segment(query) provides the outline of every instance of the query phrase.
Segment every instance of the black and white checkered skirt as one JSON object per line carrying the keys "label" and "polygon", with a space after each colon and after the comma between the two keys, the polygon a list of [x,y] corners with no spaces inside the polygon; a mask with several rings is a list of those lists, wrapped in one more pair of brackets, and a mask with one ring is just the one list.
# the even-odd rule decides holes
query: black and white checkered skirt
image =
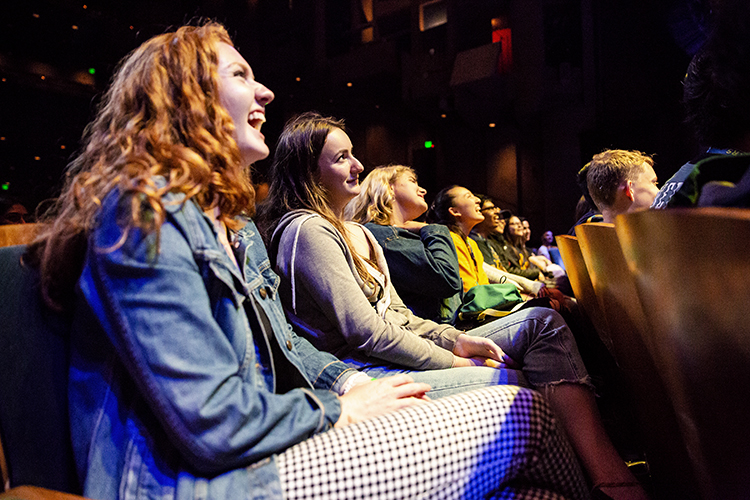
{"label": "black and white checkered skirt", "polygon": [[542,396],[534,391],[513,386],[494,386],[436,400],[428,404],[414,406],[316,436],[287,450],[277,460],[282,486],[288,499],[458,499],[511,498],[534,499],[577,499],[588,498],[585,480],[572,449],[558,428],[554,417]]}

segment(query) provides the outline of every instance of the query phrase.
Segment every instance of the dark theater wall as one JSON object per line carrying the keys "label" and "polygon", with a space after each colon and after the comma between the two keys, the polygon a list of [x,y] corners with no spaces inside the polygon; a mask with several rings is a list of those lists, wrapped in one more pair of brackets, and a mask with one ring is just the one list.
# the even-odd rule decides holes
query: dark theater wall
{"label": "dark theater wall", "polygon": [[[52,0],[7,0],[0,9],[0,185],[34,205],[53,195],[83,130],[118,60],[148,37],[195,18],[210,17],[226,23],[237,44],[252,66],[259,80],[276,92],[263,132],[272,146],[287,118],[310,108],[346,119],[358,155],[368,169],[383,163],[412,163],[431,193],[454,182],[496,197],[500,205],[529,217],[536,240],[545,229],[567,232],[579,194],[573,176],[591,156],[605,148],[637,149],[656,156],[656,170],[662,181],[695,153],[695,146],[681,122],[681,80],[700,35],[698,27],[706,8],[701,0],[444,0],[448,23],[420,32],[420,0],[134,0],[127,2]],[[501,44],[493,44],[493,18],[497,28],[509,29],[513,47],[504,52]],[[256,164],[256,179],[262,180],[270,161]]]}

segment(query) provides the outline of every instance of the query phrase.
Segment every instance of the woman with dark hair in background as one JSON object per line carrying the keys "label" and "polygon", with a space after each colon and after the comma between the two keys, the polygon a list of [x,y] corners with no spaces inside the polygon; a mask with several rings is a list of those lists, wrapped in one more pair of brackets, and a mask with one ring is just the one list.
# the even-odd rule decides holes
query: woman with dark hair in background
{"label": "woman with dark hair in background", "polygon": [[508,259],[508,268],[514,272],[530,279],[538,279],[543,280],[551,275],[545,275],[544,271],[530,261],[530,253],[525,245],[526,239],[525,233],[522,222],[518,216],[511,215],[506,225],[504,232],[504,237],[508,245],[509,252],[505,252]]}
{"label": "woman with dark hair in background", "polygon": [[[392,285],[383,251],[365,227],[344,220],[344,208],[360,191],[358,177],[364,168],[353,154],[351,142],[339,121],[308,112],[288,122],[279,140],[270,174],[271,185],[262,220],[272,260],[282,279],[280,293],[291,322],[316,345],[335,354],[346,362],[376,375],[407,372],[416,380],[429,381],[434,393],[446,388],[448,393],[498,381],[488,367],[453,368],[481,363],[518,360],[529,382],[546,395],[596,487],[620,498],[646,498],[642,490],[613,448],[601,425],[585,371],[569,329],[555,312],[544,308],[530,308],[465,333],[415,316],[403,305]],[[476,384],[459,386],[455,383],[473,379]]]}

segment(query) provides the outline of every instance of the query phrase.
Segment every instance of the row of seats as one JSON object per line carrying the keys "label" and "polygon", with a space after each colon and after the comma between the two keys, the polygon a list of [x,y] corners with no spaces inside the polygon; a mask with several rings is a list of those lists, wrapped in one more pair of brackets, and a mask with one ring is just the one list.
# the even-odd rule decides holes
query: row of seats
{"label": "row of seats", "polygon": [[73,500],[83,498],[65,492],[80,491],[75,474],[69,428],[67,389],[68,318],[54,313],[43,307],[38,292],[38,272],[23,264],[22,258],[26,243],[31,242],[42,226],[38,224],[0,225],[0,358],[0,457],[0,500]]}
{"label": "row of seats", "polygon": [[0,248],[8,246],[24,244],[30,243],[36,236],[41,228],[41,224],[33,223],[28,224],[0,225]]}
{"label": "row of seats", "polygon": [[750,489],[750,435],[745,428],[750,406],[745,396],[750,387],[750,315],[746,309],[750,303],[750,256],[746,250],[750,235],[750,210],[708,208],[638,212],[617,217],[616,224],[588,223],[576,227],[576,237],[557,236],[557,243],[564,260],[575,295],[618,364],[627,388],[625,396],[632,408],[649,464],[657,498],[692,498],[721,499],[746,498]]}

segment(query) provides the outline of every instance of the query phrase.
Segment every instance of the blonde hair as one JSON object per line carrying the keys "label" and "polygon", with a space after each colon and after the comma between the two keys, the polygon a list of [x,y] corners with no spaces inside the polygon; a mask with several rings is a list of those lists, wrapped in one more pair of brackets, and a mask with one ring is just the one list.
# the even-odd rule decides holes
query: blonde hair
{"label": "blonde hair", "polygon": [[614,204],[617,190],[624,181],[633,180],[643,172],[643,164],[645,163],[653,167],[654,162],[651,157],[638,151],[618,150],[606,150],[596,155],[585,167],[587,188],[591,197],[597,206],[601,210]]}
{"label": "blonde hair", "polygon": [[[52,307],[62,309],[72,294],[71,290],[81,271],[87,236],[94,226],[104,197],[117,190],[120,199],[129,210],[120,244],[125,241],[130,230],[137,228],[147,233],[156,232],[158,249],[160,228],[166,217],[162,197],[168,192],[185,194],[182,203],[192,199],[204,210],[218,205],[223,221],[233,229],[239,227],[233,217],[253,211],[254,195],[248,168],[242,164],[239,149],[233,137],[235,129],[232,119],[219,101],[218,43],[233,44],[224,27],[210,21],[202,26],[188,26],[149,39],[123,60],[100,104],[97,116],[84,132],[84,150],[69,166],[62,194],[47,217],[48,227],[30,249],[30,254],[40,267],[44,300]],[[161,189],[153,181],[158,174],[167,180]]]}
{"label": "blonde hair", "polygon": [[345,218],[363,224],[370,222],[382,225],[391,225],[395,199],[393,185],[403,174],[411,174],[416,176],[415,171],[410,167],[402,165],[389,165],[387,166],[380,166],[371,171],[361,183],[361,189],[360,194],[348,203],[344,212]]}

